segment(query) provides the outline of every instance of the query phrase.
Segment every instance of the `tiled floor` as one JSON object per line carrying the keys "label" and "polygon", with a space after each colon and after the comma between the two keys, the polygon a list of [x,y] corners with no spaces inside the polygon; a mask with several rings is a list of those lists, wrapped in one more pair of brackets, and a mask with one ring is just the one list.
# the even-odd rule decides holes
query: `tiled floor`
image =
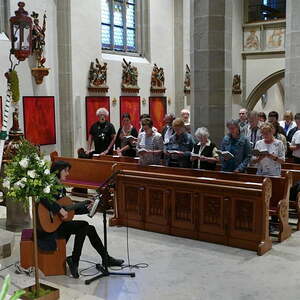
{"label": "tiled floor", "polygon": [[[254,252],[213,244],[159,234],[137,230],[129,229],[129,243],[131,264],[146,263],[150,266],[145,269],[131,270],[136,272],[135,278],[117,276],[99,280],[89,285],[84,285],[84,280],[88,278],[83,276],[79,279],[74,279],[66,276],[48,277],[43,279],[49,284],[59,285],[61,292],[61,299],[92,299],[127,300],[223,300],[281,299],[292,300],[300,298],[300,233],[296,233],[286,242],[275,245],[270,252],[261,257],[257,256]],[[110,254],[119,258],[126,258],[127,254],[126,245],[126,228],[111,227],[108,234]],[[8,270],[1,272],[1,276],[10,273],[16,288],[27,286],[33,282],[33,277],[15,274],[13,267]],[[82,259],[99,262],[100,258],[87,239],[84,249]],[[98,213],[92,220],[85,216],[79,216],[75,218],[88,220],[92,224],[97,227],[99,234],[102,235],[102,216]],[[2,267],[18,260],[18,243],[19,235],[16,235],[15,249],[11,257],[0,261]],[[0,218],[5,218],[5,209],[0,208]],[[73,242],[71,239],[68,244],[68,251],[71,251]],[[84,268],[90,265],[82,261],[80,268]],[[93,273],[95,269],[87,271]]]}

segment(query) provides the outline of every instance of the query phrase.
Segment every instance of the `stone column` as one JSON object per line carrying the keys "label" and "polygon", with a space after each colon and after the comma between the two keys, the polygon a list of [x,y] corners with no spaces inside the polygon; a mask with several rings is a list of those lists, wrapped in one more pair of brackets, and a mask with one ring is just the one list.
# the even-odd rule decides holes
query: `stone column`
{"label": "stone column", "polygon": [[232,69],[231,65],[232,34],[232,0],[193,0],[191,6],[191,64],[192,80],[191,84],[192,88],[191,95],[191,120],[192,130],[204,126],[208,128],[212,139],[216,144],[220,143],[224,135],[224,127],[226,119],[231,118],[232,103],[231,96],[231,85]]}
{"label": "stone column", "polygon": [[184,71],[185,71],[183,62],[184,60],[184,51],[183,28],[183,0],[174,0],[174,63],[175,67],[174,68],[175,72],[174,76],[175,84],[175,112],[176,116],[180,116],[180,112],[184,107]]}
{"label": "stone column", "polygon": [[65,156],[73,156],[74,152],[74,112],[72,80],[71,46],[71,0],[61,0],[57,2],[57,12],[58,56],[58,64],[59,72],[58,76],[59,90],[59,102],[61,143],[61,154]]}
{"label": "stone column", "polygon": [[9,5],[8,0],[0,0],[0,34],[3,30],[3,32],[8,33],[8,9]]}
{"label": "stone column", "polygon": [[286,19],[286,60],[285,83],[285,108],[295,113],[300,112],[300,103],[299,99],[300,91],[300,17],[299,19],[300,11],[300,1],[287,0]]}

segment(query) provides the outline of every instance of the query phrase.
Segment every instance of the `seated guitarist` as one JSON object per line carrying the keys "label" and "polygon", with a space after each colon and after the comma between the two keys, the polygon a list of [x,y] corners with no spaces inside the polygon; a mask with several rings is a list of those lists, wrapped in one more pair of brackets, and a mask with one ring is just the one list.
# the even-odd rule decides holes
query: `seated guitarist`
{"label": "seated guitarist", "polygon": [[[56,250],[56,238],[64,238],[67,242],[73,233],[75,236],[73,251],[71,256],[67,257],[67,263],[71,273],[74,278],[79,278],[78,267],[85,237],[88,236],[90,242],[94,248],[99,254],[104,262],[106,252],[102,242],[96,231],[95,227],[84,221],[76,221],[72,220],[72,221],[63,222],[58,229],[58,230],[53,233],[49,233],[42,231],[38,231],[38,246],[43,250],[48,251],[52,251]],[[56,173],[59,181],[65,180],[69,173],[71,166],[69,163],[62,161],[55,161],[51,167],[51,173]],[[49,211],[55,214],[60,214],[65,219],[68,217],[68,212],[56,202],[45,199],[42,199],[41,202]],[[124,262],[124,260],[114,258],[108,255],[108,266],[121,266]],[[90,204],[79,209],[75,209],[75,214],[84,214],[89,212],[89,208],[93,205],[93,201],[90,201]],[[66,191],[64,187],[60,194],[53,197],[57,200],[66,196]]]}

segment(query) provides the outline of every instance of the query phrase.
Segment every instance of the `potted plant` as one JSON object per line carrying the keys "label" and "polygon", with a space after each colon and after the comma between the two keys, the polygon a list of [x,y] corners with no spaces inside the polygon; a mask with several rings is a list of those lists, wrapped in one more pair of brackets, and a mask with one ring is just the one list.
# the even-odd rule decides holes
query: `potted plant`
{"label": "potted plant", "polygon": [[[7,189],[8,198],[17,202],[21,202],[25,209],[28,209],[31,201],[32,205],[33,229],[34,245],[34,258],[35,280],[35,285],[26,289],[25,288],[26,294],[20,297],[22,299],[58,299],[59,293],[57,289],[39,284],[38,267],[37,231],[36,205],[41,199],[45,198],[54,201],[53,195],[58,193],[62,187],[58,182],[56,175],[50,173],[49,165],[41,156],[38,149],[27,140],[23,140],[16,154],[10,162],[5,167],[4,172],[3,187]],[[54,298],[50,295],[53,294]]]}

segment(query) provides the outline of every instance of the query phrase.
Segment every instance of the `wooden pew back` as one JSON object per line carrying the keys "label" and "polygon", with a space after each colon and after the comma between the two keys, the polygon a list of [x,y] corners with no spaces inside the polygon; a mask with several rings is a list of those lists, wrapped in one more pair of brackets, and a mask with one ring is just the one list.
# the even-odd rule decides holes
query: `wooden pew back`
{"label": "wooden pew back", "polygon": [[260,255],[271,249],[271,242],[268,235],[268,205],[271,194],[272,185],[270,179],[264,178],[262,183],[250,183],[216,179],[198,178],[191,181],[182,180],[177,176],[169,174],[155,173],[150,175],[139,171],[130,171],[126,170],[117,175],[117,187],[118,225],[128,225],[133,227],[219,243],[257,251]]}
{"label": "wooden pew back", "polygon": [[100,161],[88,159],[83,159],[73,158],[67,157],[53,156],[53,161],[63,160],[71,164],[70,174],[68,178],[64,183],[64,184],[76,187],[81,187],[94,189],[98,188],[100,184],[106,180],[112,173],[112,168],[115,163],[114,161]]}
{"label": "wooden pew back", "polygon": [[103,161],[112,161],[117,162],[132,163],[137,164],[139,162],[139,158],[137,156],[136,158],[123,156],[113,155],[95,155],[94,154],[93,159]]}

